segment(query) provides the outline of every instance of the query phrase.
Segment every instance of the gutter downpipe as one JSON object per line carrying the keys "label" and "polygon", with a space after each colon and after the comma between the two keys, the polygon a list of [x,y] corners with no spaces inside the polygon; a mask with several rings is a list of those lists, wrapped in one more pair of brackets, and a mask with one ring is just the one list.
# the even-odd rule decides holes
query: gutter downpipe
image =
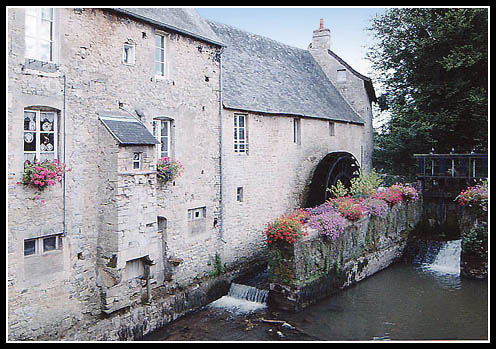
{"label": "gutter downpipe", "polygon": [[[66,75],[64,72],[63,79],[63,130],[64,140],[63,159],[63,163],[66,164],[66,149],[67,145],[66,138],[66,86]],[[63,236],[67,235],[66,202],[66,173],[64,170],[63,179],[63,232]]]}
{"label": "gutter downpipe", "polygon": [[221,46],[221,49],[219,53],[219,153],[219,173],[220,181],[219,186],[220,206],[219,211],[220,209],[220,240],[224,243],[228,243],[224,239],[224,211],[223,188],[223,164],[222,160],[223,154],[223,141],[222,143],[223,135],[222,110],[222,54],[225,46]]}

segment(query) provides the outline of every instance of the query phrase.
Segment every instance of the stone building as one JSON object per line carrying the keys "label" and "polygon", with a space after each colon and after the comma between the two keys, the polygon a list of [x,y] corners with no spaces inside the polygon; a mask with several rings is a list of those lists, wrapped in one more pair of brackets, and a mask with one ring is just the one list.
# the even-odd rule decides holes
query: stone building
{"label": "stone building", "polygon": [[[315,169],[327,167],[340,154],[366,169],[371,168],[371,103],[375,98],[370,80],[356,72],[331,51],[324,27],[316,31],[309,50],[298,49],[218,23],[203,21],[193,9],[8,8],[8,235],[8,339],[70,339],[76,328],[95,328],[103,317],[116,322],[122,311],[143,307],[156,301],[150,298],[150,289],[165,289],[170,295],[211,272],[216,259],[230,267],[249,262],[265,253],[261,231],[268,221],[305,204],[308,194],[330,184],[328,176],[324,184]],[[61,181],[38,194],[31,186],[18,184],[24,173],[25,161],[58,159],[70,168]],[[165,156],[181,161],[185,172],[173,182],[163,183],[156,176],[157,160]],[[76,338],[99,339],[89,331]]]}

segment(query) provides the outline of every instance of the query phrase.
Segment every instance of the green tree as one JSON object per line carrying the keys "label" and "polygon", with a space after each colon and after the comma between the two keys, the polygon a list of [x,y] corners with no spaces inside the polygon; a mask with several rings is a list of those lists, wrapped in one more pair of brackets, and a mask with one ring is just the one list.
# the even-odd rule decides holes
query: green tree
{"label": "green tree", "polygon": [[488,10],[483,8],[401,8],[387,10],[385,14],[374,18],[370,29],[377,43],[369,50],[368,57],[376,71],[375,78],[383,86],[384,92],[377,98],[380,110],[389,114],[390,118],[375,134],[376,145],[374,167],[390,173],[407,175],[414,173],[415,164],[413,153],[428,153],[433,147],[437,153],[448,152],[453,148],[456,152],[487,151],[488,135]]}

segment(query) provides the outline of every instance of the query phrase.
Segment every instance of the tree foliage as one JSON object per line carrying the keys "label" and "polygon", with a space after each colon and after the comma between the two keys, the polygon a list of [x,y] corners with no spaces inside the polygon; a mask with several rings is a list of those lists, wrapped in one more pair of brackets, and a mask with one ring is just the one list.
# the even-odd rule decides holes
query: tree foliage
{"label": "tree foliage", "polygon": [[437,153],[448,152],[453,148],[456,152],[487,151],[488,133],[488,9],[470,8],[399,8],[388,10],[384,15],[374,18],[370,29],[377,42],[367,54],[376,72],[375,78],[383,86],[384,92],[377,98],[381,112],[388,112],[390,119],[376,132],[375,167],[391,173],[406,174],[414,172],[413,153],[428,153],[433,147]]}

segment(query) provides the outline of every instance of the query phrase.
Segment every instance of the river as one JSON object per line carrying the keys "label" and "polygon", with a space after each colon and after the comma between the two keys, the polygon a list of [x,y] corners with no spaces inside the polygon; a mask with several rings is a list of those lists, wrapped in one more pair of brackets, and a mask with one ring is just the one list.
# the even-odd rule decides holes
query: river
{"label": "river", "polygon": [[466,341],[488,340],[488,282],[461,278],[458,273],[438,267],[434,262],[430,265],[418,265],[398,262],[363,281],[297,313],[278,312],[271,311],[265,307],[245,313],[226,306],[220,308],[209,306],[181,318],[145,337],[142,341],[344,341],[376,341],[380,340],[403,341],[461,340]]}

